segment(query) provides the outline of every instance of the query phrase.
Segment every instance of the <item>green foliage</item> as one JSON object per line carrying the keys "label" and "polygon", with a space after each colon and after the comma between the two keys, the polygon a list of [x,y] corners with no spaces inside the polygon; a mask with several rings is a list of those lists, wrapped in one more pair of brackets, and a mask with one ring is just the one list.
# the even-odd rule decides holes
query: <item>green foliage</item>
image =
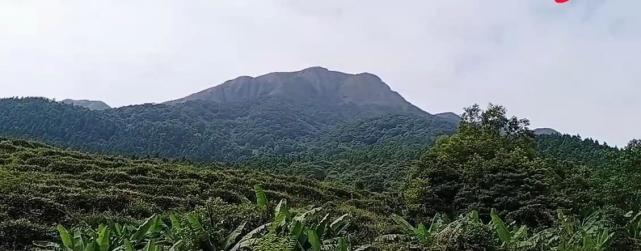
{"label": "green foliage", "polygon": [[[345,238],[340,236],[347,234],[346,230],[349,225],[348,215],[343,215],[331,221],[328,213],[321,218],[319,214],[323,208],[315,208],[295,214],[291,213],[290,208],[285,200],[281,200],[274,210],[272,221],[266,224],[260,226],[245,235],[232,250],[237,250],[243,248],[248,248],[258,250],[265,250],[265,245],[281,245],[287,242],[290,250],[299,250],[303,251],[310,250],[344,249],[346,246],[351,247],[351,244],[347,243]],[[271,241],[266,242],[265,238]]]}
{"label": "green foliage", "polygon": [[166,219],[156,216],[151,217],[138,226],[128,224],[122,225],[117,223],[106,225],[101,225],[95,230],[78,228],[73,231],[69,231],[60,224],[57,228],[60,239],[60,243],[39,243],[40,247],[45,248],[52,248],[58,250],[79,251],[90,250],[101,251],[124,250],[172,250],[176,251],[185,250],[228,250],[239,234],[235,231],[230,234],[226,241],[228,242],[225,247],[217,247],[212,242],[208,232],[201,223],[200,216],[194,214],[190,214],[183,217],[172,214],[169,218],[169,224],[167,224]]}
{"label": "green foliage", "polygon": [[259,185],[255,185],[254,188],[256,197],[256,201],[258,208],[264,211],[266,211],[268,206],[268,201],[265,193],[263,188]]}
{"label": "green foliage", "polygon": [[[321,104],[289,100],[271,99],[246,102],[226,103],[195,101],[172,105],[158,104],[138,105],[100,111],[94,111],[41,98],[31,98],[17,99],[0,99],[0,135],[41,140],[45,142],[77,149],[103,153],[178,159],[203,162],[215,161],[259,168],[276,173],[299,175],[322,180],[326,178],[350,184],[367,174],[375,179],[395,177],[385,183],[376,184],[380,188],[397,188],[405,176],[399,175],[388,175],[401,170],[407,172],[406,163],[414,159],[440,135],[452,133],[456,127],[456,123],[417,110],[404,112],[377,107],[368,107],[349,104]],[[340,175],[326,177],[331,171]],[[349,172],[345,172],[345,164],[351,167]],[[317,165],[328,161],[331,165]],[[286,165],[285,169],[275,164]]]}
{"label": "green foliage", "polygon": [[[322,209],[316,208],[296,214],[291,214],[286,200],[282,200],[274,210],[273,218],[271,222],[261,225],[249,232],[245,232],[247,222],[243,222],[223,238],[219,238],[219,226],[212,217],[207,221],[207,210],[190,213],[182,215],[172,214],[166,217],[153,216],[138,225],[113,223],[99,225],[97,229],[80,227],[70,231],[61,225],[57,226],[59,242],[36,242],[37,247],[54,250],[77,251],[154,250],[243,250],[247,248],[254,250],[311,250],[316,251],[332,249],[341,250],[351,249],[351,244],[347,238],[340,236],[347,234],[348,216],[344,215],[330,222],[329,213],[318,219],[318,214]],[[256,186],[256,193],[265,193],[260,186]]]}
{"label": "green foliage", "polygon": [[[392,220],[397,224],[401,226],[405,231],[408,234],[419,243],[423,245],[428,246],[433,245],[435,236],[438,231],[440,231],[443,225],[443,221],[441,217],[437,215],[433,217],[429,228],[426,228],[424,224],[420,224],[416,227],[412,226],[411,224],[401,217],[396,214],[392,215]],[[387,237],[393,237],[392,235]]]}
{"label": "green foliage", "polygon": [[[0,139],[0,144],[11,151],[3,152],[3,159],[8,159],[7,164],[0,164],[0,235],[0,249],[23,249],[35,240],[51,240],[56,225],[97,227],[110,222],[121,224],[135,224],[155,214],[161,215],[171,211],[182,213],[196,211],[207,219],[207,225],[215,225],[216,242],[224,242],[226,236],[244,222],[248,222],[247,228],[256,227],[265,217],[254,213],[260,210],[251,201],[256,195],[254,184],[262,184],[264,195],[277,200],[286,199],[290,206],[306,206],[312,204],[359,208],[358,212],[369,213],[365,208],[378,211],[374,217],[380,218],[391,210],[388,206],[374,207],[368,203],[372,200],[387,201],[385,195],[378,195],[363,191],[357,191],[332,183],[287,176],[277,176],[246,170],[221,169],[214,166],[195,167],[181,163],[155,160],[134,160],[125,158],[87,154],[59,149],[26,141]],[[377,225],[364,227],[370,232],[362,238],[373,238],[380,230]],[[80,168],[57,168],[62,163]],[[340,215],[345,214],[339,210],[331,210]],[[163,244],[155,242],[155,246]]]}
{"label": "green foliage", "polygon": [[641,212],[635,214],[632,212],[628,212],[625,217],[631,218],[626,226],[626,228],[630,237],[636,240],[641,240]]}
{"label": "green foliage", "polygon": [[[206,127],[212,140],[234,140],[233,147],[219,149],[207,144],[205,155],[218,150],[211,158],[223,156],[239,165],[232,168],[218,165],[193,165],[177,161],[129,158],[87,154],[52,147],[34,142],[0,138],[0,249],[30,249],[35,245],[48,250],[434,250],[641,250],[641,141],[634,140],[622,150],[576,136],[556,135],[534,137],[525,119],[507,118],[504,107],[490,105],[485,111],[476,106],[467,108],[457,133],[440,138],[432,149],[426,148],[438,133],[439,123],[406,115],[367,117],[338,126],[336,117],[328,116],[325,125],[308,124],[302,127],[317,130],[310,134],[286,135],[281,133],[298,131],[279,128],[273,132],[248,130],[247,135],[206,124],[197,130],[174,137],[172,123],[165,123],[167,116],[180,122],[184,112],[200,112],[217,106],[197,102],[170,109],[163,106],[133,107],[99,113],[82,110],[84,115],[45,100],[27,100],[17,111],[28,112],[35,108],[69,112],[85,119],[86,124],[114,119],[130,126],[137,120],[154,122],[133,130],[153,138],[163,134],[171,144],[180,138],[192,143],[191,133]],[[264,117],[265,109],[239,105],[238,110],[218,107],[201,119],[234,124]],[[105,138],[85,144],[123,149],[143,147],[134,143],[117,146]],[[53,134],[73,142],[87,135],[59,131]],[[194,149],[177,142],[170,150],[185,155],[194,153]],[[260,135],[282,139],[279,144],[265,146],[271,139],[255,139]],[[410,173],[408,164],[422,153],[422,157],[414,162]],[[22,129],[42,133],[36,126]],[[159,125],[172,128],[167,131],[156,129]],[[66,125],[79,130],[74,121]],[[299,118],[305,120],[309,114],[300,114]],[[254,114],[238,116],[238,112]],[[286,123],[278,126],[299,126]]]}
{"label": "green foliage", "polygon": [[494,228],[502,247],[509,250],[528,250],[533,248],[537,245],[535,242],[529,239],[528,232],[528,228],[525,224],[512,230],[510,228],[500,217],[495,210],[491,210],[491,223]]}
{"label": "green foliage", "polygon": [[491,106],[483,112],[477,105],[467,109],[457,133],[438,141],[435,146],[424,155],[412,175],[411,181],[404,191],[406,203],[419,215],[429,215],[439,212],[458,214],[471,210],[478,210],[484,218],[488,218],[491,208],[495,208],[502,212],[509,212],[509,218],[534,226],[551,224],[553,210],[556,206],[550,188],[548,172],[544,162],[536,157],[533,135],[527,128],[528,121],[505,117],[505,109],[499,106]]}
{"label": "green foliage", "polygon": [[[491,214],[491,220],[485,223],[478,217],[478,213],[473,211],[465,215],[461,215],[454,221],[447,221],[438,216],[433,217],[438,220],[436,226],[434,219],[431,227],[427,231],[420,223],[416,228],[402,218],[396,215],[391,218],[404,230],[407,235],[394,234],[381,236],[376,240],[378,246],[394,246],[389,243],[407,243],[399,245],[404,249],[427,250],[557,250],[569,251],[582,250],[588,251],[610,250],[614,248],[612,238],[615,233],[609,228],[602,212],[597,212],[579,221],[559,211],[555,225],[548,228],[532,230],[524,225],[517,225],[513,222],[508,224],[492,209]],[[620,247],[625,249],[637,250],[639,246]],[[630,220],[628,227],[634,228],[635,220]],[[632,234],[627,236],[633,238]]]}

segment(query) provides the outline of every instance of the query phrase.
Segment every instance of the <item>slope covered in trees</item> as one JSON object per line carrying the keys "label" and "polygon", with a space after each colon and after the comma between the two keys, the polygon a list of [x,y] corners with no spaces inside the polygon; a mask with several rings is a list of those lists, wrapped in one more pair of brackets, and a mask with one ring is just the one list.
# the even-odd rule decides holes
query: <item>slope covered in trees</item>
{"label": "slope covered in trees", "polygon": [[[405,143],[425,148],[435,137],[453,132],[458,122],[455,114],[432,115],[421,110],[407,101],[376,76],[368,73],[350,74],[328,70],[320,67],[314,67],[294,72],[277,72],[255,77],[243,76],[186,97],[160,104],[137,105],[98,111],[91,111],[79,106],[70,106],[40,98],[12,98],[0,100],[0,135],[33,139],[81,150],[142,156],[158,156],[177,159],[184,158],[195,161],[217,161],[229,163],[243,163],[249,160],[272,158],[309,158],[313,156],[323,159],[351,151],[403,147]],[[393,155],[404,155],[403,151],[394,151]]]}
{"label": "slope covered in trees", "polygon": [[[0,144],[0,242],[4,248],[20,248],[34,245],[50,249],[93,250],[136,249],[213,250],[301,250],[480,250],[636,250],[641,248],[640,180],[641,176],[641,144],[634,140],[625,149],[616,149],[571,137],[536,140],[527,126],[528,120],[506,117],[505,108],[490,105],[485,111],[476,106],[467,109],[458,131],[450,136],[442,137],[411,166],[410,179],[401,181],[401,193],[378,193],[366,190],[373,188],[353,182],[350,186],[290,176],[278,176],[241,169],[217,166],[193,166],[187,163],[148,159],[138,160],[68,151],[29,141],[1,139]],[[564,145],[580,144],[587,151],[565,151]],[[384,120],[373,124],[388,128]],[[367,129],[355,126],[360,132]]]}
{"label": "slope covered in trees", "polygon": [[[140,156],[155,155],[171,158],[187,158],[192,160],[238,162],[252,158],[273,155],[284,156],[305,153],[327,155],[341,153],[333,146],[340,145],[341,149],[357,149],[397,140],[405,136],[412,137],[427,136],[431,138],[454,131],[455,125],[432,116],[390,114],[374,118],[346,118],[357,112],[346,107],[338,108],[309,106],[302,108],[286,102],[268,101],[257,103],[222,104],[210,102],[190,102],[176,106],[160,105],[141,105],[101,111],[91,111],[38,98],[23,99],[5,99],[0,101],[0,128],[5,136],[28,137],[42,139],[48,142],[80,149],[110,153],[126,153]],[[415,126],[420,123],[421,134],[414,134],[396,126]],[[362,131],[349,128],[371,126],[369,130]]]}
{"label": "slope covered in trees", "polygon": [[[314,169],[304,168],[320,161],[347,160],[347,164],[358,163],[358,169],[396,168],[415,158],[421,150],[429,146],[436,137],[454,132],[457,124],[426,113],[368,113],[369,108],[352,105],[331,106],[312,103],[304,105],[283,100],[271,99],[239,103],[220,103],[205,101],[193,101],[172,105],[139,105],[101,111],[93,111],[40,98],[0,99],[0,135],[41,140],[48,143],[86,151],[144,157],[151,156],[207,162],[215,161],[242,165],[279,162],[290,166],[295,164],[300,173],[312,173]],[[354,180],[353,174],[339,177],[344,180]]]}

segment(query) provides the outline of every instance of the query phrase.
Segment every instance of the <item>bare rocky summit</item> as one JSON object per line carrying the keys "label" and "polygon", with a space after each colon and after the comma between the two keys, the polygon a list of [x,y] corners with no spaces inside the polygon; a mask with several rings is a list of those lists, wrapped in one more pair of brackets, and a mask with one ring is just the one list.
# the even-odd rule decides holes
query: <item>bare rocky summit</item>
{"label": "bare rocky summit", "polygon": [[387,110],[393,110],[401,112],[424,113],[424,112],[404,99],[401,95],[394,91],[377,76],[369,73],[349,74],[330,70],[320,67],[312,67],[300,71],[292,72],[276,72],[256,77],[242,76],[219,85],[188,96],[183,98],[167,102],[167,104],[176,104],[199,100],[213,101],[221,103],[236,102],[243,102],[266,99],[277,99],[303,103],[311,102],[316,104],[339,105],[375,106]]}

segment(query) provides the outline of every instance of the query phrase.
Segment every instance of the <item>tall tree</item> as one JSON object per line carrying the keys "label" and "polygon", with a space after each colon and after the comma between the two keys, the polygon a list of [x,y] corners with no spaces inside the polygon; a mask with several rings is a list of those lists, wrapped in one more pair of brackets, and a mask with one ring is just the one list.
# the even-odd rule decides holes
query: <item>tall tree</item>
{"label": "tall tree", "polygon": [[506,109],[501,106],[490,104],[486,110],[482,110],[478,105],[466,108],[458,132],[451,136],[440,139],[433,148],[425,153],[415,168],[405,189],[404,197],[411,210],[420,215],[428,216],[439,211],[456,214],[470,210],[477,210],[486,218],[493,207],[504,213],[508,219],[531,225],[548,225],[552,220],[551,212],[555,205],[551,192],[544,161],[536,157],[536,151],[533,133],[528,129],[529,123],[528,119],[506,118]]}

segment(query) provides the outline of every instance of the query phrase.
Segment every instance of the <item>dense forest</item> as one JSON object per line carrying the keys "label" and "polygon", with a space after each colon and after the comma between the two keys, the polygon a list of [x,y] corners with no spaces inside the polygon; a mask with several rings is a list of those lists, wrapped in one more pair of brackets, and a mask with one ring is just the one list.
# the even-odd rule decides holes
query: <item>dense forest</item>
{"label": "dense forest", "polygon": [[307,155],[318,155],[329,156],[341,154],[348,150],[366,149],[375,144],[393,144],[402,141],[412,144],[422,144],[441,135],[452,133],[457,128],[455,123],[430,114],[368,112],[376,107],[352,107],[348,106],[330,107],[313,104],[305,105],[274,99],[237,103],[222,103],[203,101],[192,101],[172,106],[161,104],[139,105],[101,111],[95,111],[40,98],[12,99],[0,99],[0,129],[4,135],[39,138],[51,143],[72,147],[76,149],[141,156],[159,156],[204,161],[242,162],[267,156],[293,156],[303,158]]}
{"label": "dense forest", "polygon": [[[334,105],[295,102],[284,99],[265,99],[235,103],[222,103],[207,101],[192,101],[174,105],[158,104],[140,105],[97,111],[60,103],[42,98],[0,99],[0,135],[17,138],[41,140],[46,143],[67,147],[77,150],[123,155],[137,158],[160,157],[206,163],[214,161],[231,165],[248,166],[316,178],[334,178],[345,181],[363,178],[372,169],[405,170],[408,162],[415,159],[439,136],[454,133],[458,122],[421,112],[380,112],[377,106]],[[400,179],[386,180],[385,187],[399,187]],[[350,171],[337,177],[331,173],[346,171]],[[370,179],[383,180],[386,176],[378,175]]]}
{"label": "dense forest", "polygon": [[[134,157],[82,153],[30,141],[5,138],[0,140],[0,244],[4,249],[85,250],[636,250],[641,249],[641,141],[633,140],[624,149],[614,148],[589,139],[566,135],[534,135],[527,120],[507,116],[504,107],[491,105],[485,110],[476,105],[466,109],[458,128],[440,137],[431,129],[440,124],[401,114],[366,118],[341,126],[317,140],[314,146],[328,145],[322,151],[336,151],[318,158],[303,154],[291,156],[276,155],[248,160],[250,167],[241,167],[241,161],[234,164],[206,164],[183,158],[165,159],[142,154]],[[85,123],[110,125],[118,116],[109,110],[97,112],[61,105],[52,105],[74,122],[53,121],[58,117],[42,115],[43,123],[67,123],[71,126]],[[1,129],[10,132],[21,126],[44,133],[45,124],[29,124],[23,120]],[[47,99],[20,100],[27,111],[34,105],[52,106]],[[163,106],[149,106],[148,118],[162,114]],[[61,126],[59,132],[74,140],[74,130],[64,131]],[[101,144],[108,141],[92,141],[84,144]],[[51,136],[47,142],[69,146],[55,141]],[[317,153],[308,145],[304,152]],[[372,139],[386,139],[373,145]],[[423,129],[425,134],[409,134]],[[190,107],[204,104],[189,102]],[[186,110],[174,115],[189,114]]]}

